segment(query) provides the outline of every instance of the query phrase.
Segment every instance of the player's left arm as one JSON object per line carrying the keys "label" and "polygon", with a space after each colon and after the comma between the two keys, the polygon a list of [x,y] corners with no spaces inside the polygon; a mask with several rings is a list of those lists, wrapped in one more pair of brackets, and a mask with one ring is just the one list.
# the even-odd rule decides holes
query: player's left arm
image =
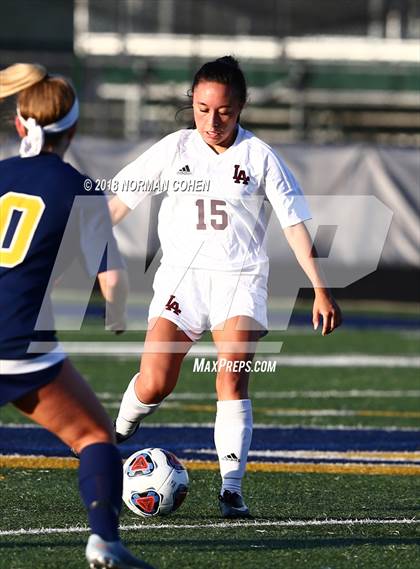
{"label": "player's left arm", "polygon": [[318,327],[321,316],[323,321],[322,332],[322,336],[330,333],[341,324],[342,320],[341,310],[336,302],[327,286],[316,256],[316,251],[313,245],[312,240],[304,223],[301,222],[284,228],[285,236],[299,263],[311,282],[314,289],[315,296],[313,307],[313,323],[315,331]]}

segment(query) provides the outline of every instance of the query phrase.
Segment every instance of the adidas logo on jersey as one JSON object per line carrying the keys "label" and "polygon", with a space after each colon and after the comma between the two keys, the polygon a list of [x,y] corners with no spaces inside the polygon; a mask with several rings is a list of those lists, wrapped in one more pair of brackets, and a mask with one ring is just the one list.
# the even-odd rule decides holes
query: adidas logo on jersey
{"label": "adidas logo on jersey", "polygon": [[186,165],[179,169],[177,173],[180,174],[191,174],[191,172],[189,166],[190,165]]}
{"label": "adidas logo on jersey", "polygon": [[240,463],[241,462],[239,458],[237,457],[235,453],[231,453],[222,458],[223,461],[229,461],[236,462]]}

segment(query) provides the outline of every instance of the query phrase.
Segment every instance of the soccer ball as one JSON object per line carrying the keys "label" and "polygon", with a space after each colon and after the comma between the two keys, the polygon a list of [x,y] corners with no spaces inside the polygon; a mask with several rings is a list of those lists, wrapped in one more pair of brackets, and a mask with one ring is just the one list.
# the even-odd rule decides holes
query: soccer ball
{"label": "soccer ball", "polygon": [[183,502],[187,494],[189,482],[188,473],[176,456],[172,453],[160,448],[147,448],[136,452],[127,459],[124,465],[123,490],[123,499],[128,508],[138,515],[146,517],[170,514],[179,508]]}

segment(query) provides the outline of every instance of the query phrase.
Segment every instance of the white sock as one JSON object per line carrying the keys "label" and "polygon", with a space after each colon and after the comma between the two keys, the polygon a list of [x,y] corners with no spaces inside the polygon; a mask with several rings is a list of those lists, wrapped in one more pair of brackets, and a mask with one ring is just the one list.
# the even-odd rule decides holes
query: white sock
{"label": "white sock", "polygon": [[156,411],[160,404],[143,404],[138,398],[135,392],[135,384],[137,377],[140,374],[137,373],[130,382],[123,396],[117,418],[115,422],[116,431],[123,436],[129,435],[134,429],[137,423],[141,422],[146,417]]}
{"label": "white sock", "polygon": [[252,410],[252,404],[250,399],[242,400],[217,401],[217,410],[214,433],[215,444],[219,460],[220,470],[222,481],[222,486],[221,493],[227,490],[241,494],[241,483],[245,472],[248,453],[251,442],[253,425]]}

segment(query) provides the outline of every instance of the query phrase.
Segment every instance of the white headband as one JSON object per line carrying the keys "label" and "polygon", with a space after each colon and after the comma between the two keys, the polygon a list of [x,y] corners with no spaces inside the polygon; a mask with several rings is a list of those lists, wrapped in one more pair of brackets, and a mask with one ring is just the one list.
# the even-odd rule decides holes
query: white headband
{"label": "white headband", "polygon": [[24,119],[21,114],[19,108],[17,108],[17,115],[21,124],[27,129],[27,135],[22,139],[20,147],[20,156],[23,158],[36,156],[40,153],[44,143],[44,133],[58,133],[66,130],[75,124],[79,117],[79,105],[77,97],[76,97],[71,109],[64,117],[57,121],[48,125],[42,126],[38,125],[35,119],[33,118]]}

